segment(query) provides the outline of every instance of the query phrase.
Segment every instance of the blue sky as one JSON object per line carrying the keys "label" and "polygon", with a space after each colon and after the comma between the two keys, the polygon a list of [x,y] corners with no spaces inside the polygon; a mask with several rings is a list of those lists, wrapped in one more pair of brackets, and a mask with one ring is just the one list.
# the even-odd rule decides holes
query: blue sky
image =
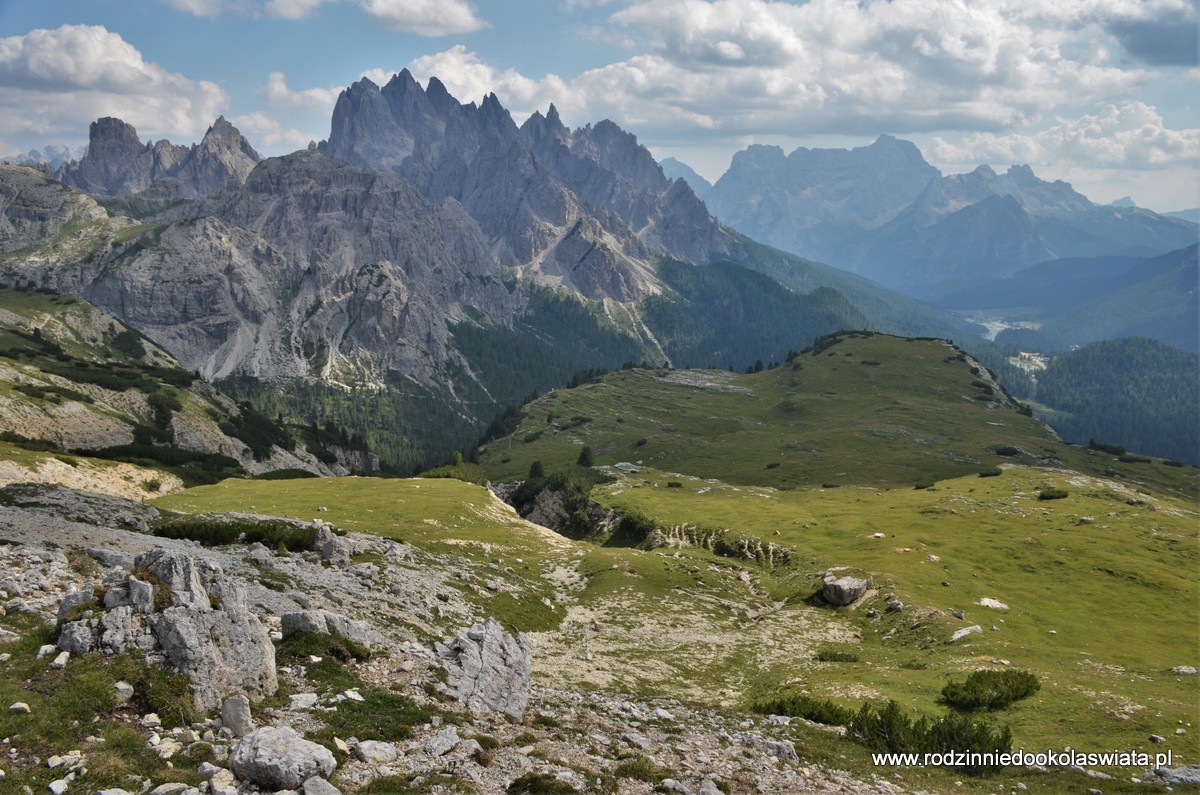
{"label": "blue sky", "polygon": [[339,90],[365,74],[378,82],[406,66],[423,82],[434,73],[465,103],[494,90],[518,120],[553,101],[572,127],[609,117],[635,134],[660,158],[673,154],[711,179],[721,175],[734,152],[751,143],[803,146],[856,146],[886,132],[911,140],[945,173],[1028,162],[1043,179],[1064,179],[1100,203],[1130,194],[1140,205],[1163,211],[1200,205],[1200,71],[1197,67],[1197,0],[525,0],[516,3],[452,0],[0,0],[0,155],[47,145],[83,145],[89,121],[111,114],[135,124],[143,140],[196,141],[219,113],[234,121],[263,154],[282,154],[328,135],[330,110]]}

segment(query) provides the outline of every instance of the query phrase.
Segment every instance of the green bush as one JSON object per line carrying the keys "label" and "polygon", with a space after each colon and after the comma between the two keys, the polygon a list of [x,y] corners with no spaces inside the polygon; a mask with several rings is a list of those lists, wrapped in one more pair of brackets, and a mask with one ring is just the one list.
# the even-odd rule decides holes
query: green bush
{"label": "green bush", "polygon": [[[1012,743],[1011,732],[1007,727],[997,728],[989,722],[953,713],[932,720],[923,716],[914,720],[902,710],[895,701],[890,701],[882,709],[866,703],[847,725],[847,736],[872,750],[899,753],[943,753],[949,751],[972,753],[1010,752]],[[980,775],[994,768],[970,764],[955,767],[968,774]]]}
{"label": "green bush", "polygon": [[980,709],[995,710],[1003,709],[1015,702],[1033,695],[1041,688],[1036,676],[1030,672],[1017,670],[980,670],[971,673],[964,682],[951,681],[942,689],[942,700],[949,705],[964,710]]}
{"label": "green bush", "polygon": [[1062,499],[1067,497],[1068,493],[1065,489],[1057,488],[1043,488],[1038,493],[1037,499],[1042,501]]}
{"label": "green bush", "polygon": [[990,477],[996,477],[1001,475],[1003,471],[1000,467],[990,467],[992,468],[985,469],[979,472],[979,477],[983,478]]}
{"label": "green bush", "polygon": [[825,662],[857,663],[861,660],[856,653],[830,648],[826,648],[818,651],[814,658],[818,661]]}
{"label": "green bush", "polygon": [[316,527],[277,520],[227,519],[199,515],[169,518],[158,523],[153,527],[154,535],[167,538],[194,540],[205,546],[215,546],[239,543],[251,544],[257,542],[273,548],[283,545],[288,551],[299,552],[312,549],[316,536]]}
{"label": "green bush", "polygon": [[579,791],[565,782],[560,781],[550,774],[528,773],[513,781],[506,790],[507,795],[570,795]]}
{"label": "green bush", "polygon": [[753,711],[763,714],[774,714],[800,718],[825,725],[846,726],[854,716],[854,712],[831,701],[819,699],[803,694],[791,694],[761,701],[754,705]]}
{"label": "green bush", "polygon": [[657,783],[671,776],[671,771],[659,766],[643,755],[638,754],[621,762],[615,769],[613,773],[617,778],[633,779],[650,783]]}

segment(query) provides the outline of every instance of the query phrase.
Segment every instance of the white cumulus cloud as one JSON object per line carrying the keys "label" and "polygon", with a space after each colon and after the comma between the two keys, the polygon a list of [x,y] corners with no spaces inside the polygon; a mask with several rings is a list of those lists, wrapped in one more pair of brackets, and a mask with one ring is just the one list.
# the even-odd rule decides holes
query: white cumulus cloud
{"label": "white cumulus cloud", "polygon": [[274,71],[269,74],[267,84],[262,90],[268,105],[279,107],[302,107],[327,113],[331,111],[342,89],[337,87],[324,88],[318,87],[296,90],[291,89],[286,82],[286,74],[280,71]]}
{"label": "white cumulus cloud", "polygon": [[140,52],[120,36],[102,26],[66,25],[53,30],[37,29],[23,35],[0,38],[0,135],[37,134],[47,138],[78,138],[85,134],[88,124],[101,116],[117,116],[134,125],[143,137],[198,138],[230,102],[227,93],[212,81],[194,80],[145,60]]}
{"label": "white cumulus cloud", "polygon": [[433,37],[474,31],[488,26],[468,0],[163,0],[173,8],[197,16],[214,17],[226,11],[294,20],[305,19],[321,6],[333,2],[352,1],[373,19],[394,30]]}
{"label": "white cumulus cloud", "polygon": [[944,163],[971,164],[984,162],[1021,163],[1047,165],[1067,161],[1082,166],[1133,169],[1154,169],[1182,166],[1200,166],[1200,129],[1169,129],[1156,108],[1137,101],[1128,101],[1118,105],[1108,104],[1095,114],[1087,114],[1075,119],[1060,119],[1047,129],[1036,132],[1017,132],[1005,134],[973,133],[954,143],[939,137],[933,139],[932,157]]}

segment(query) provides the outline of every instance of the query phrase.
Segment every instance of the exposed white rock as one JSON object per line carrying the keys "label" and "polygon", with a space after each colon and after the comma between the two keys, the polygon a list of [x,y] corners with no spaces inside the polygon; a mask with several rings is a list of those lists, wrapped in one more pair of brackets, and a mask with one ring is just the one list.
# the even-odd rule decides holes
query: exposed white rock
{"label": "exposed white rock", "polygon": [[265,727],[257,730],[238,741],[231,752],[229,760],[230,768],[238,778],[271,790],[298,789],[312,776],[329,777],[336,767],[336,762],[331,752],[322,746],[303,739],[297,732],[289,727]]}

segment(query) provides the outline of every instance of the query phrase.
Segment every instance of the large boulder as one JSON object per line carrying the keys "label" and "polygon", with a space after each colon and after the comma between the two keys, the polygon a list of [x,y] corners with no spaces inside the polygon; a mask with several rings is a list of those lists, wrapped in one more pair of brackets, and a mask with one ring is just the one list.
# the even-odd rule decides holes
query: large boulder
{"label": "large boulder", "polygon": [[94,649],[115,655],[137,647],[150,657],[168,663],[190,678],[196,709],[206,712],[219,708],[228,695],[243,694],[254,700],[273,694],[278,688],[274,650],[267,628],[247,609],[245,592],[216,566],[183,553],[154,549],[136,557],[132,573],[110,583],[99,621],[77,621],[64,624],[58,646],[73,653]]}
{"label": "large boulder", "polygon": [[437,644],[435,648],[447,673],[446,693],[464,702],[473,710],[502,712],[518,720],[522,720],[529,698],[532,664],[530,646],[523,633],[510,634],[492,617],[483,622],[460,632],[447,644]]}
{"label": "large boulder", "polygon": [[872,584],[872,577],[860,577],[849,574],[845,568],[831,568],[824,573],[823,580],[822,596],[825,602],[835,607],[850,605],[865,594]]}
{"label": "large boulder", "polygon": [[230,770],[241,780],[253,783],[267,791],[299,790],[305,781],[315,776],[328,778],[336,767],[336,761],[332,753],[321,745],[305,740],[294,730],[287,726],[275,728],[269,727],[258,729],[239,740],[233,748],[229,760]]}

